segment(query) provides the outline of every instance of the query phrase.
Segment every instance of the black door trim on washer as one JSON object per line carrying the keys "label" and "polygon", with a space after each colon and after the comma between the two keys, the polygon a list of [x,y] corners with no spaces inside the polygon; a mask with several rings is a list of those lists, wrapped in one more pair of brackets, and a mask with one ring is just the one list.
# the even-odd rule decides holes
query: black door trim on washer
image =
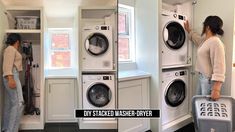
{"label": "black door trim on washer", "polygon": [[[180,49],[184,44],[186,39],[186,36],[184,28],[183,29],[182,25],[175,21],[172,21],[165,25],[165,26],[163,30],[163,39],[165,43],[167,46],[168,47],[174,50]],[[168,38],[166,38],[165,39],[164,34],[166,31],[167,29]]]}
{"label": "black door trim on washer", "polygon": [[[94,33],[90,35],[85,41],[85,50],[90,54],[96,56],[102,55],[103,54],[108,50],[109,46],[109,42],[107,36],[103,35],[105,34],[99,33]],[[96,48],[100,48],[100,51],[94,52],[96,51],[91,51],[95,49],[90,49],[90,45],[91,45]],[[87,40],[89,45],[88,47],[87,45]]]}
{"label": "black door trim on washer", "polygon": [[90,88],[86,91],[87,93],[87,98],[90,104],[91,104],[96,107],[103,107],[105,106],[111,101],[112,97],[112,93],[110,88],[106,85],[102,83],[96,83],[89,87]]}
{"label": "black door trim on washer", "polygon": [[175,79],[177,80],[172,81],[172,83],[170,83],[166,89],[167,90],[165,96],[165,101],[168,105],[172,107],[176,107],[183,103],[184,100],[186,96],[186,85],[184,81],[179,79]]}

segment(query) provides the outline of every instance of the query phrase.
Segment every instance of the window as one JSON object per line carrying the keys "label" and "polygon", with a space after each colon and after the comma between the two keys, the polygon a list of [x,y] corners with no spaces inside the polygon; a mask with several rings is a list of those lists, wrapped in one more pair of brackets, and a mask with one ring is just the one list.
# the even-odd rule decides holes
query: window
{"label": "window", "polygon": [[119,3],[118,20],[118,58],[120,62],[134,62],[135,60],[135,49],[134,32],[134,8],[132,7],[120,4]]}
{"label": "window", "polygon": [[49,30],[49,38],[48,42],[46,46],[47,56],[45,57],[47,61],[47,68],[50,69],[59,69],[72,68],[73,66],[72,59],[73,53],[72,46],[73,48],[72,35],[72,29],[68,28],[61,28],[57,29],[51,28]]}

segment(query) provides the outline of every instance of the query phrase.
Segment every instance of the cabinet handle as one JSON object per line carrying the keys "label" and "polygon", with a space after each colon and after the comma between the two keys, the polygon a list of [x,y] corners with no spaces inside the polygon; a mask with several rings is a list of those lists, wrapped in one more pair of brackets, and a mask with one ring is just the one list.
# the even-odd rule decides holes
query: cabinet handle
{"label": "cabinet handle", "polygon": [[51,93],[51,87],[49,85],[49,93]]}

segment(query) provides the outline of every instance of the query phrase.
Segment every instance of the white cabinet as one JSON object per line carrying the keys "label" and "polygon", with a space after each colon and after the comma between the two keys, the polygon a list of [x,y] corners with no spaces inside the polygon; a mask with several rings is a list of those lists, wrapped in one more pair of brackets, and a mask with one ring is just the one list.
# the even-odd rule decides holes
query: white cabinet
{"label": "white cabinet", "polygon": [[[1,11],[1,16],[3,22],[0,24],[1,30],[6,28],[4,31],[4,35],[2,31],[0,33],[1,40],[7,34],[12,33],[17,33],[21,35],[22,41],[22,46],[26,46],[24,48],[32,44],[33,59],[31,69],[31,76],[33,80],[33,86],[34,92],[31,96],[34,103],[34,107],[38,109],[40,114],[36,114],[36,111],[34,111],[34,114],[28,113],[22,116],[20,125],[20,129],[43,129],[44,127],[44,75],[43,71],[44,67],[43,61],[42,59],[44,54],[42,49],[43,49],[43,22],[43,9],[39,7],[13,6],[7,6],[3,13]],[[23,55],[23,69],[22,73],[20,77],[21,83],[23,87],[27,85],[25,84],[26,60],[26,55]],[[25,99],[25,103],[30,102]],[[7,22],[6,23],[4,17],[6,17]],[[20,27],[19,25],[24,25],[24,27]],[[1,26],[1,24],[4,24],[3,28]],[[25,52],[21,51],[25,54]],[[30,21],[33,20],[34,22]],[[24,89],[23,92],[24,94]]]}
{"label": "white cabinet", "polygon": [[75,103],[76,102],[75,97],[75,80],[73,79],[48,79],[46,83],[47,84],[46,89],[46,116],[47,122],[73,122],[75,121],[74,114],[74,110],[76,106]]}
{"label": "white cabinet", "polygon": [[[118,108],[121,109],[146,109],[150,108],[149,105],[149,79],[147,78],[143,79],[140,79],[127,81],[123,81],[119,82],[118,91]],[[119,119],[118,122],[118,131],[121,132],[141,132],[145,131],[150,130],[150,119]]]}

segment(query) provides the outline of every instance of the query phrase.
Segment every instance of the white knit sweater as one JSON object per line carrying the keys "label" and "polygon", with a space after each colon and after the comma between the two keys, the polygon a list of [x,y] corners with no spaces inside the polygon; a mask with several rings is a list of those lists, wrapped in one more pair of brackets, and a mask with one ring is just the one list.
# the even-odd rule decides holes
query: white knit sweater
{"label": "white knit sweater", "polygon": [[22,56],[13,46],[9,46],[4,50],[3,65],[3,76],[12,75],[13,75],[12,71],[14,66],[15,68],[16,66],[17,71],[22,71]]}
{"label": "white knit sweater", "polygon": [[209,78],[211,78],[211,80],[224,82],[225,78],[226,65],[225,62],[225,55],[224,46],[222,42],[218,36],[214,36],[209,38],[206,40],[194,31],[192,31],[189,33],[189,37],[194,43],[198,47],[197,52],[196,71],[200,72],[207,76]]}

